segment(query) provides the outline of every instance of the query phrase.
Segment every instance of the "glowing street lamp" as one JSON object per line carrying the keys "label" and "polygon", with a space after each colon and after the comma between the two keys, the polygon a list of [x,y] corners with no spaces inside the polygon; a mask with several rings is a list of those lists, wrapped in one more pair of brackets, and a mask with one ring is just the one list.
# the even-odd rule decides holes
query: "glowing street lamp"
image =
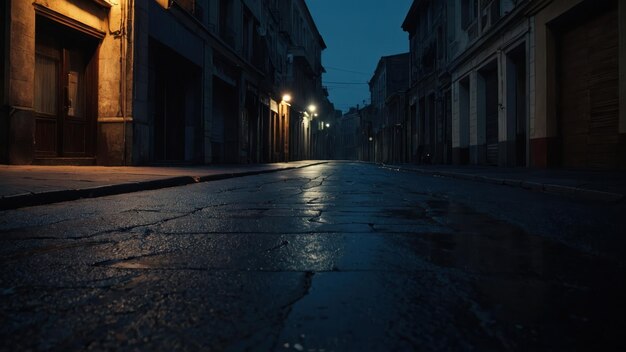
{"label": "glowing street lamp", "polygon": [[312,104],[310,104],[307,109],[311,113],[315,113],[317,108],[316,105]]}
{"label": "glowing street lamp", "polygon": [[292,100],[292,99],[291,95],[287,94],[285,94],[284,96],[283,94],[282,100],[283,102],[288,103]]}
{"label": "glowing street lamp", "polygon": [[330,127],[330,123],[326,123],[325,127],[326,125],[326,128],[328,128]]}

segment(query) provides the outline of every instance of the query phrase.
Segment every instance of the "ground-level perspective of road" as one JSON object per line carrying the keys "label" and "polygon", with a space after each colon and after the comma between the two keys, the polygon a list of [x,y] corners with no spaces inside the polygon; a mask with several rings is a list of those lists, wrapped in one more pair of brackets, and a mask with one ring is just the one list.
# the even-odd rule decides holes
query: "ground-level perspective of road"
{"label": "ground-level perspective of road", "polygon": [[0,215],[0,337],[2,350],[285,350],[308,351],[395,350],[623,350],[625,321],[624,212],[624,203],[586,201],[505,186],[397,171],[366,163],[332,162],[291,170],[163,189],[2,211]]}

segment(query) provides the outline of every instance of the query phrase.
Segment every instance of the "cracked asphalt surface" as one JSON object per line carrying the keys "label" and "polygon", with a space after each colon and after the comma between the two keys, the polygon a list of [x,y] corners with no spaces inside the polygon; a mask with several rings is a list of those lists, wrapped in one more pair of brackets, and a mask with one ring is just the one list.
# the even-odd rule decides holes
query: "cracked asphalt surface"
{"label": "cracked asphalt surface", "polygon": [[625,319],[624,204],[589,203],[515,188],[391,171],[367,163],[332,163],[284,172],[0,212],[0,350],[282,350],[315,351],[381,350],[625,350]]}

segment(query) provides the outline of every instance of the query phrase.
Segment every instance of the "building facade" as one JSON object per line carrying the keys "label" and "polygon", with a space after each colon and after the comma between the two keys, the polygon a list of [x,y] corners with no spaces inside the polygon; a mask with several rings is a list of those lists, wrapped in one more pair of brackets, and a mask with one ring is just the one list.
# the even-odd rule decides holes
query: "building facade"
{"label": "building facade", "polygon": [[314,121],[327,114],[332,113],[328,106],[328,93],[322,85],[322,74],[324,70],[321,60],[321,52],[326,49],[326,45],[317,28],[306,5],[304,0],[292,0],[290,7],[287,1],[274,1],[282,11],[281,18],[281,31],[285,32],[288,40],[287,69],[287,78],[286,85],[294,98],[292,102],[291,139],[293,143],[291,147],[290,160],[296,160],[308,159],[312,157],[312,132]]}
{"label": "building facade", "polygon": [[449,61],[448,68],[453,81],[452,104],[452,139],[455,162],[498,166],[529,166],[528,150],[529,130],[529,58],[528,51],[529,21],[524,11],[529,1],[463,1],[449,3],[448,18],[455,24],[449,28]]}
{"label": "building facade", "polygon": [[[1,4],[3,33],[2,54],[2,106],[0,140],[2,161],[18,164],[45,163],[63,160],[70,162],[93,164],[94,156],[103,153],[107,160],[115,159],[121,164],[129,151],[125,146],[128,137],[124,130],[131,131],[132,97],[129,93],[132,79],[132,40],[125,28],[129,9],[122,6],[114,6],[104,1],[92,1],[81,3],[62,1],[5,1]],[[104,147],[107,138],[115,138],[115,143]]]}
{"label": "building facade", "polygon": [[350,108],[348,112],[344,113],[341,117],[339,123],[339,134],[337,150],[338,150],[338,154],[337,159],[344,160],[359,160],[359,152],[361,144],[361,128],[360,124],[361,120],[360,107],[358,106]]}
{"label": "building facade", "polygon": [[360,137],[359,135],[360,146],[358,154],[358,160],[370,162],[375,161],[375,147],[374,138],[375,136],[373,127],[373,123],[375,115],[373,106],[370,103],[359,110],[360,125]]}
{"label": "building facade", "polygon": [[369,112],[371,116],[371,126],[373,138],[374,155],[373,160],[377,162],[388,163],[403,162],[401,150],[407,144],[404,138],[407,124],[405,117],[404,95],[409,85],[408,75],[409,61],[409,53],[404,53],[380,58],[376,69],[369,83],[371,102]]}
{"label": "building facade", "polygon": [[326,47],[303,0],[151,0],[145,1],[69,0],[24,2],[19,0],[9,0],[0,5],[3,26],[1,71],[0,162],[23,164],[135,165],[161,163],[238,163],[284,161],[305,158],[310,155],[310,129],[302,114],[303,106],[327,98],[321,87],[321,51]]}
{"label": "building facade", "polygon": [[407,95],[408,127],[407,131],[409,144],[407,151],[411,161],[430,163],[450,163],[452,158],[452,137],[450,81],[450,75],[448,69],[448,47],[449,19],[447,15],[449,2],[441,1],[422,0],[414,1],[401,27],[409,34],[410,62],[408,74],[410,81],[410,87]]}
{"label": "building facade", "polygon": [[408,98],[410,121],[414,124],[411,142],[415,161],[424,162],[422,149],[438,163],[474,164],[478,165],[617,169],[626,169],[625,129],[626,125],[625,101],[626,85],[623,64],[626,51],[626,6],[619,1],[501,0],[452,0],[443,2],[423,0],[414,2],[403,24],[411,42],[411,88]]}
{"label": "building facade", "polygon": [[528,39],[530,90],[529,158],[532,166],[579,168],[626,169],[626,64],[626,4],[622,1],[532,1],[527,10],[530,27]]}

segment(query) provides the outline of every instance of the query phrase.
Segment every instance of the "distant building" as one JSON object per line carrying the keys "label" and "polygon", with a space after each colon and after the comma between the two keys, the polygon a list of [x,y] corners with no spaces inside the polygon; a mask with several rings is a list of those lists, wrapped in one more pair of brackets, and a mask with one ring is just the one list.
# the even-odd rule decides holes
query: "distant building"
{"label": "distant building", "polygon": [[[402,155],[393,152],[402,149],[402,145],[406,144],[404,131],[406,130],[407,122],[405,118],[404,101],[404,94],[409,86],[408,73],[409,63],[409,52],[395,55],[382,57],[379,61],[376,69],[369,83],[371,102],[370,112],[372,116],[372,127],[375,162],[392,163],[402,162]],[[396,95],[402,95],[402,97],[393,97]]]}
{"label": "distant building", "polygon": [[360,130],[360,134],[359,143],[360,145],[358,153],[358,160],[371,162],[374,161],[375,153],[375,146],[374,139],[375,135],[373,127],[374,115],[375,110],[371,104],[361,108],[359,112],[360,124],[359,122]]}
{"label": "distant building", "polygon": [[338,121],[337,116],[341,116],[341,111],[336,110],[333,104],[327,99],[323,99],[317,107],[318,112],[311,122],[311,129],[312,133],[311,140],[311,159],[323,160],[332,159],[333,155],[333,150],[334,136],[335,132],[338,128],[335,121]]}
{"label": "distant building", "polygon": [[338,154],[337,159],[344,160],[359,160],[359,151],[361,143],[361,130],[360,125],[361,115],[359,106],[353,107],[341,117],[339,124]]}
{"label": "distant building", "polygon": [[[161,163],[238,163],[284,161],[310,157],[312,117],[302,113],[309,104],[327,101],[327,94],[321,86],[321,53],[326,47],[303,0],[149,0],[143,1],[75,0],[35,1],[7,0],[0,5],[1,40],[0,84],[0,162],[19,164],[68,164],[131,165]],[[291,96],[290,102],[282,99],[287,93]]]}

